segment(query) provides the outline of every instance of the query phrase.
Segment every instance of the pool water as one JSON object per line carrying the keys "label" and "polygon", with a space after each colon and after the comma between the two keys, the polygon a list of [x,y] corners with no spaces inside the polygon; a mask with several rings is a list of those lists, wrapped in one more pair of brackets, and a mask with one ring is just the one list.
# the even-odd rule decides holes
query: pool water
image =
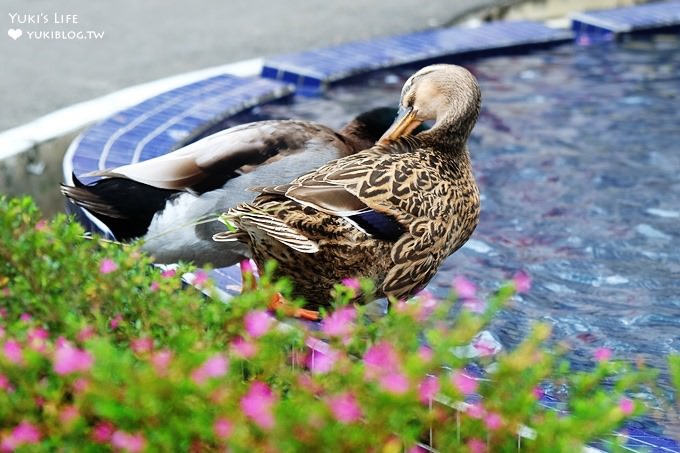
{"label": "pool water", "polygon": [[[592,366],[594,351],[600,347],[612,348],[615,357],[636,360],[641,358],[651,366],[667,371],[666,356],[680,349],[680,36],[658,35],[648,38],[588,47],[568,45],[526,54],[497,57],[461,62],[479,78],[483,95],[483,110],[469,145],[482,197],[482,218],[471,242],[447,260],[429,288],[443,293],[455,275],[465,275],[488,293],[519,269],[527,270],[533,278],[533,289],[502,312],[490,329],[507,348],[517,344],[536,320],[551,323],[555,339],[571,345],[569,358],[577,369]],[[322,98],[296,98],[292,102],[264,105],[235,123],[263,118],[291,117],[312,119],[338,128],[359,112],[378,106],[396,105],[403,82],[417,69],[413,67],[379,72],[332,89]],[[678,435],[680,424],[668,414],[661,415],[667,436]],[[671,391],[665,371],[661,378],[661,389]]]}

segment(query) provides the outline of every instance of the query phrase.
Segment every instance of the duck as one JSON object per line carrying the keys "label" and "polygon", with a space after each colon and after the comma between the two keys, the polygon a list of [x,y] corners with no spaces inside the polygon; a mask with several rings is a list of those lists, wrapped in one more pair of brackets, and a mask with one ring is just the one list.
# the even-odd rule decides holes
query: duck
{"label": "duck", "polygon": [[165,155],[116,168],[88,173],[83,176],[103,178],[86,185],[73,175],[74,186],[61,184],[61,191],[70,201],[87,210],[104,223],[117,241],[124,242],[141,239],[143,251],[153,256],[156,263],[192,262],[198,266],[227,267],[249,257],[249,250],[241,244],[215,243],[211,237],[224,228],[217,219],[221,213],[240,203],[251,201],[257,194],[247,190],[251,186],[285,183],[336,158],[345,157],[372,146],[392,123],[397,113],[395,108],[379,107],[360,114],[339,131],[315,122],[299,120],[266,120],[239,125],[216,133]]}
{"label": "duck", "polygon": [[[318,309],[329,305],[335,285],[348,278],[370,278],[375,284],[375,298],[404,299],[416,293],[429,282],[445,259],[461,247],[471,236],[480,220],[480,195],[473,172],[467,143],[480,112],[481,92],[476,78],[466,69],[458,65],[438,64],[421,68],[406,81],[401,92],[399,114],[393,124],[373,146],[355,154],[334,160],[285,184],[264,186],[256,189],[259,194],[252,202],[240,204],[222,215],[221,220],[229,227],[214,236],[215,241],[237,241],[249,247],[258,268],[271,259],[277,262],[276,275],[291,278],[294,287],[293,296],[305,299],[302,318],[318,319]],[[426,131],[416,132],[418,125],[433,121],[433,125]]]}

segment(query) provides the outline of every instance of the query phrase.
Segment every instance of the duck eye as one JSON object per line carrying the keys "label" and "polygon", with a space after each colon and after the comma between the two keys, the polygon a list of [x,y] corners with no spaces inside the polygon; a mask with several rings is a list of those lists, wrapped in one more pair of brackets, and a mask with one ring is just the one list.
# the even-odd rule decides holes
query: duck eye
{"label": "duck eye", "polygon": [[415,94],[411,94],[408,99],[407,102],[407,107],[409,108],[413,108],[415,101]]}

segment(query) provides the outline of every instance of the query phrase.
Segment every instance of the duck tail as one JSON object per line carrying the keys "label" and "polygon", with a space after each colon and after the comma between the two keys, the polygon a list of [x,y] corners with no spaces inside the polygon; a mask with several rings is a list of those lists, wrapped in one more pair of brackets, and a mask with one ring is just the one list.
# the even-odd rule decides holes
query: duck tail
{"label": "duck tail", "polygon": [[167,201],[175,195],[177,191],[157,188],[128,179],[115,177],[102,179],[91,184],[85,185],[73,174],[74,186],[60,185],[62,194],[75,204],[89,211],[103,222],[113,233],[117,240],[125,242],[145,235],[155,214],[163,209]]}

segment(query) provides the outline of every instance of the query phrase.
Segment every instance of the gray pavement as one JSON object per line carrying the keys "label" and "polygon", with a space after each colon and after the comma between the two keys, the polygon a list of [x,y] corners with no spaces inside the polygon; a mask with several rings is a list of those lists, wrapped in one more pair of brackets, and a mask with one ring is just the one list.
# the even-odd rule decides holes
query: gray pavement
{"label": "gray pavement", "polygon": [[0,131],[17,126],[60,108],[133,85],[185,72],[241,60],[380,36],[409,32],[444,25],[468,10],[503,2],[491,0],[432,0],[414,3],[403,0],[294,0],[284,1],[262,0],[143,0],[94,1],[90,0],[2,0],[0,23],[3,29],[0,39],[0,81],[2,104],[0,111]]}

